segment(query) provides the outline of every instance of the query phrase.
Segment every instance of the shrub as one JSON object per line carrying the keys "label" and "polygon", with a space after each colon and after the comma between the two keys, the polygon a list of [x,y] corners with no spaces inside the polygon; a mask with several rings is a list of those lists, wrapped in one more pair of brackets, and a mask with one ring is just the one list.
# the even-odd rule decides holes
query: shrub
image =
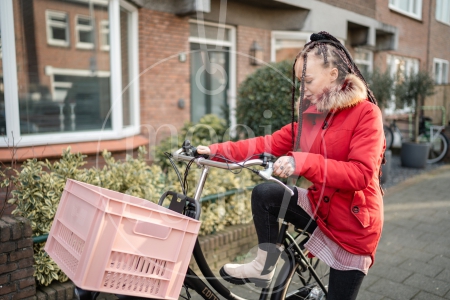
{"label": "shrub", "polygon": [[[284,61],[260,68],[252,74],[247,77],[245,81],[241,83],[238,92],[238,97],[236,113],[238,123],[247,126],[253,131],[255,136],[270,134],[291,122],[291,99],[292,77],[292,62]],[[241,136],[250,138],[252,134],[248,134],[246,129],[241,126],[237,128]]]}
{"label": "shrub", "polygon": [[419,122],[420,116],[425,99],[428,96],[433,95],[434,91],[434,79],[432,75],[426,71],[420,71],[417,73],[407,75],[397,78],[397,84],[395,85],[396,107],[401,107],[410,106],[414,115],[414,121],[413,142],[419,142],[418,138],[419,134]]}
{"label": "shrub", "polygon": [[[200,219],[202,223],[199,235],[205,235],[222,230],[228,225],[245,224],[252,220],[250,195],[251,191],[244,189],[258,184],[253,180],[251,172],[244,170],[238,174],[225,170],[214,168],[210,168],[208,175],[208,179],[204,187],[202,195],[204,197],[218,194],[218,197],[208,201],[202,202],[202,213]],[[201,174],[201,169],[193,168],[189,171],[187,195],[193,197],[195,190],[197,181]],[[169,187],[174,187],[175,191],[180,191],[178,180],[174,171],[170,170],[168,174],[168,179]],[[230,196],[219,196],[229,190],[243,190],[240,192]],[[179,171],[184,173],[186,166],[182,166]]]}
{"label": "shrub", "polygon": [[[179,193],[182,189],[178,183],[178,179],[164,152],[172,152],[181,147],[184,140],[189,139],[192,145],[196,146],[200,144],[205,145],[229,140],[229,136],[227,131],[225,120],[211,114],[201,118],[198,124],[186,123],[181,130],[181,134],[176,137],[170,137],[162,141],[159,145],[155,147],[156,159],[156,163],[161,166],[168,175],[168,186],[172,188]],[[250,191],[246,190],[232,196],[220,197],[212,201],[202,202],[202,214],[201,216],[202,226],[199,234],[204,235],[222,230],[228,225],[243,224],[250,222],[252,218],[251,212]],[[205,196],[223,193],[230,190],[243,189],[256,185],[259,180],[249,172],[244,170],[238,174],[233,173],[229,171],[215,168],[211,168],[202,195]],[[194,196],[196,184],[201,173],[199,169],[192,167],[188,181],[189,188],[187,192],[188,196]],[[182,163],[178,164],[181,173],[185,172],[186,166]]]}
{"label": "shrub", "polygon": [[[145,148],[141,147],[138,151],[138,158],[127,156],[124,162],[115,160],[109,152],[104,151],[103,155],[106,165],[102,168],[82,168],[86,163],[86,156],[79,153],[71,153],[69,148],[63,152],[61,159],[52,163],[48,161],[28,160],[22,164],[21,169],[12,176],[2,178],[2,182],[12,180],[15,187],[12,193],[12,198],[8,202],[17,206],[12,214],[23,216],[29,219],[33,232],[33,236],[40,236],[49,233],[66,181],[69,178],[149,200],[156,203],[165,190],[180,191],[178,180],[174,170],[164,173],[159,165],[154,164],[150,167],[145,161]],[[235,196],[220,197],[212,201],[202,203],[201,227],[200,234],[204,235],[223,229],[226,225],[247,223],[251,220],[250,199],[250,192],[246,191]],[[208,181],[205,186],[203,192],[204,196],[220,193],[233,189],[237,189],[254,185],[250,172],[245,171],[237,175],[225,170],[211,169]],[[35,276],[39,285],[49,285],[53,280],[66,281],[67,277],[47,254],[43,250],[45,243],[34,244]],[[189,184],[188,195],[194,195],[195,184],[201,171],[192,167],[188,180]]]}
{"label": "shrub", "polygon": [[394,93],[394,78],[390,75],[389,70],[382,72],[376,68],[374,71],[366,75],[365,77],[368,83],[369,87],[372,91],[377,101],[380,108],[383,108],[387,106],[391,100]]}
{"label": "shrub", "polygon": [[[105,167],[101,169],[94,168],[88,169],[83,169],[85,155],[71,153],[69,148],[63,152],[62,158],[58,161],[52,163],[47,160],[45,162],[32,159],[25,161],[17,175],[12,177],[15,187],[12,193],[13,198],[8,202],[17,205],[12,214],[23,216],[29,218],[34,236],[40,236],[49,233],[66,181],[69,178],[107,188],[131,195],[156,201],[162,193],[165,179],[160,168],[155,165],[150,167],[144,162],[145,149],[140,147],[137,160],[128,155],[125,162],[116,162],[107,151],[103,153],[106,163]],[[36,281],[42,285],[49,285],[53,280],[66,281],[67,277],[43,250],[44,243],[34,244],[35,272]]]}
{"label": "shrub", "polygon": [[161,141],[158,146],[155,147],[155,162],[162,167],[165,172],[172,168],[167,158],[164,153],[166,152],[171,153],[181,147],[184,140],[189,139],[192,145],[196,146],[201,144],[203,145],[207,145],[224,141],[229,140],[229,137],[226,126],[226,121],[213,114],[208,114],[201,118],[198,124],[187,122],[182,128],[176,137],[169,137]]}

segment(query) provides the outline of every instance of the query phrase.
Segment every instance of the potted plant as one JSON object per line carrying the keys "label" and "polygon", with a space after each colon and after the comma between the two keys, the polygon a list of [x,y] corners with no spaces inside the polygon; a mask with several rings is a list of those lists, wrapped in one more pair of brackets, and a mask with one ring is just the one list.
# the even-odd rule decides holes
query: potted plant
{"label": "potted plant", "polygon": [[411,141],[403,141],[400,155],[402,165],[406,167],[422,168],[425,167],[429,149],[429,143],[420,143],[418,138],[419,134],[419,123],[425,98],[433,94],[434,92],[434,78],[427,72],[421,71],[415,74],[411,74],[404,77],[397,81],[395,88],[396,103],[396,107],[411,107],[413,114],[413,137]]}
{"label": "potted plant", "polygon": [[[373,72],[369,73],[365,76],[369,86],[373,93],[381,110],[386,107],[391,100],[394,93],[394,80],[388,71],[382,72],[378,69],[375,69]],[[384,183],[387,181],[390,172],[391,166],[391,162],[392,152],[388,148],[385,152],[385,157],[386,161],[384,165],[382,165],[382,171],[381,182]]]}

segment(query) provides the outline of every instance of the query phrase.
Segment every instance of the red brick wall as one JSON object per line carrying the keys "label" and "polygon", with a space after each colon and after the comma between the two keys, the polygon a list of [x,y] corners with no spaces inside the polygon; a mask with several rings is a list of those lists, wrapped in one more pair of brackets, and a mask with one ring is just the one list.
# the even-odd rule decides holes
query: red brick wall
{"label": "red brick wall", "polygon": [[334,6],[361,14],[373,18],[375,18],[376,10],[376,0],[320,0],[320,1]]}
{"label": "red brick wall", "polygon": [[[147,126],[152,126],[155,130],[167,124],[176,128],[181,128],[184,123],[190,119],[190,80],[189,55],[184,63],[178,60],[178,52],[189,52],[189,22],[187,17],[178,17],[172,14],[144,9],[139,10],[139,68],[141,73],[140,82],[140,108],[142,129],[143,135],[148,136]],[[163,135],[169,135],[169,130],[161,129],[158,133],[157,142],[161,139]],[[184,99],[186,104],[183,110],[177,107],[178,99]]]}
{"label": "red brick wall", "polygon": [[31,240],[32,231],[29,222],[26,218],[6,216],[0,219],[0,299],[24,299],[35,295],[36,291],[35,279],[33,276],[34,270],[33,265],[34,261],[33,257],[32,238]]}
{"label": "red brick wall", "polygon": [[450,41],[448,37],[450,36],[450,25],[440,22],[436,20],[436,0],[431,1],[431,13],[430,32],[431,36],[429,48],[429,64],[428,69],[431,73],[433,70],[433,59],[436,58],[444,59],[450,61]]}
{"label": "red brick wall", "polygon": [[239,84],[246,79],[246,77],[255,71],[259,67],[257,66],[250,65],[250,58],[246,55],[250,55],[250,48],[255,40],[263,49],[264,55],[264,62],[269,63],[270,61],[271,37],[271,31],[263,29],[249,27],[243,26],[237,26],[237,59],[237,85],[239,88]]}
{"label": "red brick wall", "polygon": [[426,65],[428,34],[429,8],[425,1],[422,6],[422,20],[417,20],[400,13],[398,13],[389,9],[389,0],[377,0],[376,20],[397,27],[399,39],[398,44],[398,49],[394,51],[375,53],[374,64],[375,66],[386,65],[386,54],[388,53],[396,55],[419,59],[420,65],[420,69],[425,69]]}

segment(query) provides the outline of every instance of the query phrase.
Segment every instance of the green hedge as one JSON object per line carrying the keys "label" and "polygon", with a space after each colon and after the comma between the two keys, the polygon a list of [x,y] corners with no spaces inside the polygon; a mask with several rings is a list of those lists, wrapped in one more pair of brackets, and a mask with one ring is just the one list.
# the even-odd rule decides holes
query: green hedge
{"label": "green hedge", "polygon": [[[273,64],[260,68],[249,76],[241,84],[238,91],[238,97],[236,114],[238,124],[243,124],[252,130],[255,136],[270,134],[291,122],[292,74],[292,68],[293,62],[289,61],[282,62]],[[244,127],[239,127],[238,130],[242,137],[251,136]],[[299,96],[297,91],[297,97]]]}

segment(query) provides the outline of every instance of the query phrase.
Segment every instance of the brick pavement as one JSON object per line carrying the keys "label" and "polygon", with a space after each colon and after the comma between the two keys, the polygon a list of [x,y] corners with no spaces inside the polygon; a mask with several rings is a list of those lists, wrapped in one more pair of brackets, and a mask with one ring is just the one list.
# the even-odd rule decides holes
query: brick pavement
{"label": "brick pavement", "polygon": [[385,223],[381,240],[378,249],[375,263],[364,282],[358,299],[368,300],[405,299],[450,299],[450,195],[449,191],[450,179],[450,166],[446,165],[440,168],[407,180],[387,190],[384,200],[385,208]]}

